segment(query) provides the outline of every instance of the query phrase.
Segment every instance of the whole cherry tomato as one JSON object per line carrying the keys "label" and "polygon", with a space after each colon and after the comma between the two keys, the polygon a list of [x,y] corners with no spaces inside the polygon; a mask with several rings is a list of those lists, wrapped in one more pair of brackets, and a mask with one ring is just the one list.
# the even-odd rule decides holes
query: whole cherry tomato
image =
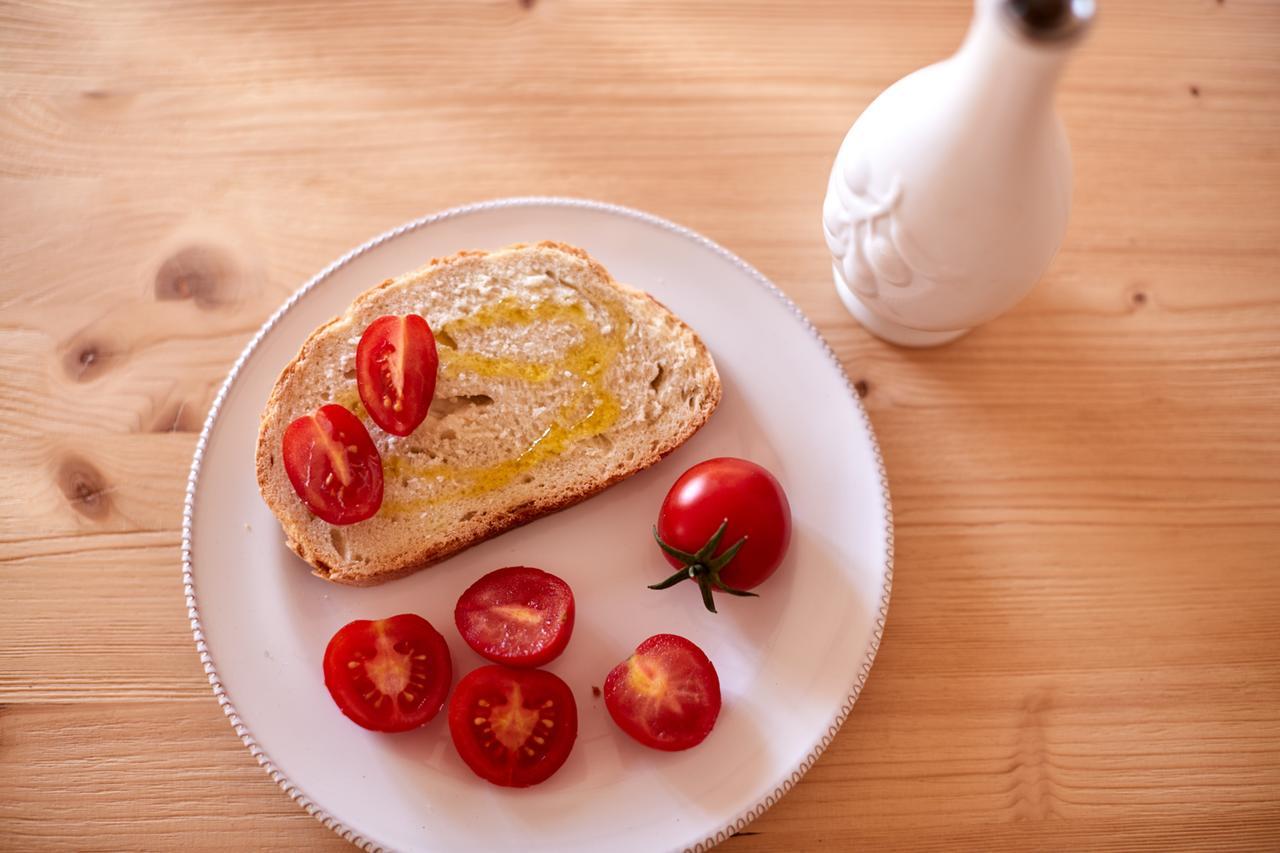
{"label": "whole cherry tomato", "polygon": [[713,590],[741,596],[753,596],[750,590],[763,582],[779,568],[789,546],[792,526],[790,506],[781,484],[764,468],[747,460],[729,457],[709,459],[690,468],[675,482],[662,504],[654,534],[668,562],[681,569],[651,589],[665,589],[689,578],[699,585],[706,608],[715,613]]}

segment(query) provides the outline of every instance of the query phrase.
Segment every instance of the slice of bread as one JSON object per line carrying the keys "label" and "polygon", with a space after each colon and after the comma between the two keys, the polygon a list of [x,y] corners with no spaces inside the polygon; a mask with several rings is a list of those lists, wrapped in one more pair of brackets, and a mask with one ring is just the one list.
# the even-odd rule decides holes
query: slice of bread
{"label": "slice of bread", "polygon": [[[578,502],[651,465],[686,441],[706,422],[720,401],[722,383],[706,347],[687,325],[648,295],[615,282],[603,267],[580,249],[547,241],[488,252],[461,252],[379,285],[359,296],[344,314],[314,331],[278,379],[262,417],[256,456],[257,477],[263,497],[282,524],[289,546],[324,578],[343,584],[370,585],[408,574],[509,529]],[[295,493],[283,468],[280,449],[283,431],[291,421],[331,401],[345,405],[362,418],[383,458],[384,502],[376,516],[355,524],[335,527],[314,516]],[[436,392],[426,420],[408,437],[393,437],[376,426],[358,401],[354,359],[363,330],[382,314],[422,314],[436,334],[440,363]]]}

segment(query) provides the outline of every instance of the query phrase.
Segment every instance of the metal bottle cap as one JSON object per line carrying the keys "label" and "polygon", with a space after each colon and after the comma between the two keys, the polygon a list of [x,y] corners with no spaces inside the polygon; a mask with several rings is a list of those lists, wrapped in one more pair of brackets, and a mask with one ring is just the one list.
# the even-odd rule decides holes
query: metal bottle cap
{"label": "metal bottle cap", "polygon": [[1004,19],[1020,34],[1031,40],[1041,42],[1060,42],[1076,38],[1087,29],[1095,14],[1095,0],[1004,0],[1002,11]]}

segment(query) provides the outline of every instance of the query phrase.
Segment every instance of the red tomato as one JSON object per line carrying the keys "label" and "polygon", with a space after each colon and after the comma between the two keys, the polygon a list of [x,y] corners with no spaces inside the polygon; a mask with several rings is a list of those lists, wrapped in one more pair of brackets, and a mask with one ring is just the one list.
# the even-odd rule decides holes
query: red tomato
{"label": "red tomato", "polygon": [[668,562],[681,570],[653,588],[662,589],[691,578],[700,585],[705,606],[714,613],[713,589],[737,595],[753,595],[744,591],[757,587],[777,570],[785,555],[791,538],[791,511],[785,492],[775,477],[762,467],[744,459],[725,457],[707,460],[691,467],[675,482],[662,504],[654,534]]}
{"label": "red tomato", "polygon": [[719,680],[715,668],[700,648],[685,638],[669,634],[661,634],[649,638],[639,645],[631,656],[613,669],[606,678],[604,692],[606,707],[619,727],[642,744],[659,750],[676,751],[691,748],[704,740],[713,728],[721,707]]}
{"label": "red tomato", "polygon": [[380,455],[363,423],[347,409],[339,405],[329,404],[292,422],[283,433],[282,454],[285,470],[296,492],[312,512],[326,522],[337,525],[351,524],[372,517],[381,505],[383,494],[383,473]]}
{"label": "red tomato", "polygon": [[554,674],[540,670],[520,670],[489,664],[473,671],[460,680],[450,701],[449,726],[454,744],[461,758],[477,775],[496,785],[511,787],[526,787],[545,781],[563,765],[573,747],[578,728],[576,703],[568,686]]}
{"label": "red tomato", "polygon": [[536,667],[547,663],[563,652],[572,633],[575,612],[573,594],[568,584],[559,577],[535,568],[509,567],[490,572],[468,588],[458,600],[455,610],[455,622],[462,637],[475,652],[495,662],[518,667]]}
{"label": "red tomato", "polygon": [[366,729],[384,732],[402,732],[423,725],[439,712],[447,695],[452,676],[451,658],[446,642],[427,620],[413,614],[403,614],[376,621],[358,620],[345,625],[331,639],[325,651],[323,666],[326,686],[337,705],[347,717]]}
{"label": "red tomato", "polygon": [[384,430],[395,435],[406,436],[413,432],[425,419],[434,394],[438,364],[438,356],[434,337],[426,321],[420,315],[382,316],[366,327],[357,348],[356,366],[358,391],[363,404],[376,424]]}

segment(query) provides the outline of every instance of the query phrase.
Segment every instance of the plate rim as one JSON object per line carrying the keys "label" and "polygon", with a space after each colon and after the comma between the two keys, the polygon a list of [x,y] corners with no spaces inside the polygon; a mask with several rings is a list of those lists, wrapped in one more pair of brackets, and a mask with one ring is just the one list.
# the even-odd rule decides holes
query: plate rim
{"label": "plate rim", "polygon": [[870,439],[884,507],[885,547],[884,579],[872,637],[849,693],[821,735],[797,766],[773,790],[715,832],[685,848],[685,853],[704,853],[741,830],[775,804],[799,782],[834,739],[861,694],[881,643],[891,595],[894,565],[894,523],[887,474],[874,427],[859,394],[833,349],[795,302],[751,264],[718,243],[689,228],[641,210],[612,203],[566,196],[514,196],[455,206],[405,222],[346,252],[304,283],[265,321],[237,358],[215,396],[195,446],[184,497],[181,547],[184,598],[196,651],[217,702],[245,747],[277,785],[311,816],[349,842],[370,853],[379,853],[386,848],[365,838],[314,803],[307,794],[273,763],[239,716],[222,683],[203,635],[193,574],[192,537],[195,498],[204,452],[221,407],[248,359],[284,315],[313,288],[358,257],[395,238],[443,220],[492,209],[545,206],[583,209],[618,215],[658,227],[689,239],[729,261],[788,308],[821,346],[845,382]]}

